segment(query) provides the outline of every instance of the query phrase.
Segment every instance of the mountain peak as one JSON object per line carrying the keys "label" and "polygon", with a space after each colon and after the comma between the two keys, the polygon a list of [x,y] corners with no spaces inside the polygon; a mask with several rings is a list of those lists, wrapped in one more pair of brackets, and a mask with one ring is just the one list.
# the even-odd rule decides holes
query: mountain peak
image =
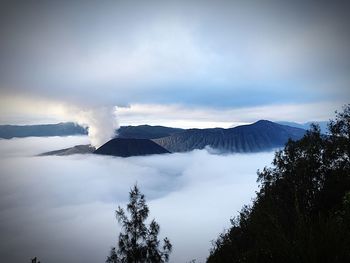
{"label": "mountain peak", "polygon": [[273,122],[268,120],[262,119],[260,120],[259,120],[252,124],[276,124]]}
{"label": "mountain peak", "polygon": [[94,153],[99,154],[106,155],[110,155],[124,157],[136,156],[145,155],[155,154],[170,153],[161,146],[151,140],[147,139],[143,139],[121,138],[116,138],[109,141],[97,149]]}

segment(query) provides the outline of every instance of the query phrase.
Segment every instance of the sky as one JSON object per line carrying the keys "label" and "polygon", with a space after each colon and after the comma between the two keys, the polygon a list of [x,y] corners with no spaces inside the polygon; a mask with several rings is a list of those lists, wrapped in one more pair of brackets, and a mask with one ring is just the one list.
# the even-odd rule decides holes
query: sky
{"label": "sky", "polygon": [[209,253],[211,241],[217,238],[220,233],[230,226],[230,218],[237,215],[244,204],[250,204],[258,186],[256,182],[256,171],[272,162],[273,152],[266,152],[250,154],[240,154],[218,155],[206,150],[198,150],[190,152],[125,158],[94,155],[48,156],[34,156],[40,153],[60,148],[87,143],[87,136],[72,136],[68,137],[34,137],[0,140],[0,254],[3,262],[29,262],[30,258],[37,256],[41,262],[82,262],[89,263],[104,262],[112,246],[116,246],[120,227],[115,217],[115,211],[118,206],[125,208],[128,201],[128,191],[136,182],[144,195],[151,211],[148,222],[154,218],[160,225],[160,238],[168,237],[173,245],[173,251],[170,258],[170,263],[187,262],[196,258],[198,263],[204,262]]}
{"label": "sky", "polygon": [[0,10],[0,123],[25,124],[73,121],[91,126],[90,113],[105,111],[113,120],[110,127],[127,124],[157,124],[178,127],[229,127],[262,119],[292,121],[301,122],[327,120],[349,100],[350,68],[350,19],[349,15],[350,5],[345,1],[123,1],[30,1],[2,1]]}

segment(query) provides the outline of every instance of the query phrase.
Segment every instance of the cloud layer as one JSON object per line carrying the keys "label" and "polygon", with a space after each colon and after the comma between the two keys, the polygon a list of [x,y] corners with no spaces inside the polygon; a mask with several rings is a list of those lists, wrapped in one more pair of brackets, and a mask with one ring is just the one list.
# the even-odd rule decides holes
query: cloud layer
{"label": "cloud layer", "polygon": [[[125,206],[130,188],[136,181],[146,195],[151,212],[151,218],[155,218],[160,223],[162,236],[169,236],[174,246],[171,262],[185,262],[195,258],[203,261],[207,255],[211,240],[229,224],[229,218],[236,214],[243,204],[249,203],[256,189],[256,170],[272,162],[273,153],[224,155],[214,155],[204,151],[195,151],[190,153],[126,158],[117,158],[88,155],[79,155],[67,157],[33,157],[27,156],[63,145],[75,144],[74,137],[66,138],[32,138],[5,140],[0,140],[1,149],[0,162],[1,171],[0,200],[0,227],[1,239],[0,254],[9,261],[23,262],[36,255],[44,262],[102,262],[107,255],[110,247],[116,244],[119,228],[114,215],[117,205]],[[79,143],[85,141],[87,137],[78,137]]]}

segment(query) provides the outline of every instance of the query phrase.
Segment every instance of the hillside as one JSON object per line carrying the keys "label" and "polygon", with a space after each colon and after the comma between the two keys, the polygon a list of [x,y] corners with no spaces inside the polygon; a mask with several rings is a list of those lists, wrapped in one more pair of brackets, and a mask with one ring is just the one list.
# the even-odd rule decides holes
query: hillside
{"label": "hillside", "polygon": [[63,156],[75,154],[80,154],[93,153],[95,150],[95,148],[90,145],[78,145],[68,148],[57,150],[52,151],[43,153],[38,156],[48,156],[52,155]]}
{"label": "hillside", "polygon": [[282,146],[287,142],[289,138],[294,140],[299,139],[305,134],[305,130],[293,127],[282,125],[265,120],[261,120],[253,124],[240,126],[228,129],[217,128],[211,129],[191,129],[163,138],[152,140],[171,152],[181,152],[190,151],[196,149],[202,149],[207,146],[217,149],[229,152],[255,152],[267,150]]}

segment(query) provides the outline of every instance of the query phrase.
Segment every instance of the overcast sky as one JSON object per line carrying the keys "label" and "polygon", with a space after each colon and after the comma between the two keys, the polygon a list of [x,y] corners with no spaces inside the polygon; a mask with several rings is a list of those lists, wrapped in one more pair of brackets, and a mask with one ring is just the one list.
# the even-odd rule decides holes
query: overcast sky
{"label": "overcast sky", "polygon": [[259,119],[286,120],[293,121],[326,120],[333,115],[334,111],[349,101],[350,31],[350,8],[346,1],[248,1],[6,1],[2,1],[0,10],[0,67],[1,123],[37,123],[74,120],[71,108],[82,110],[118,106],[120,124],[141,123],[164,124],[176,126],[220,126],[227,127],[236,123],[248,123]]}

